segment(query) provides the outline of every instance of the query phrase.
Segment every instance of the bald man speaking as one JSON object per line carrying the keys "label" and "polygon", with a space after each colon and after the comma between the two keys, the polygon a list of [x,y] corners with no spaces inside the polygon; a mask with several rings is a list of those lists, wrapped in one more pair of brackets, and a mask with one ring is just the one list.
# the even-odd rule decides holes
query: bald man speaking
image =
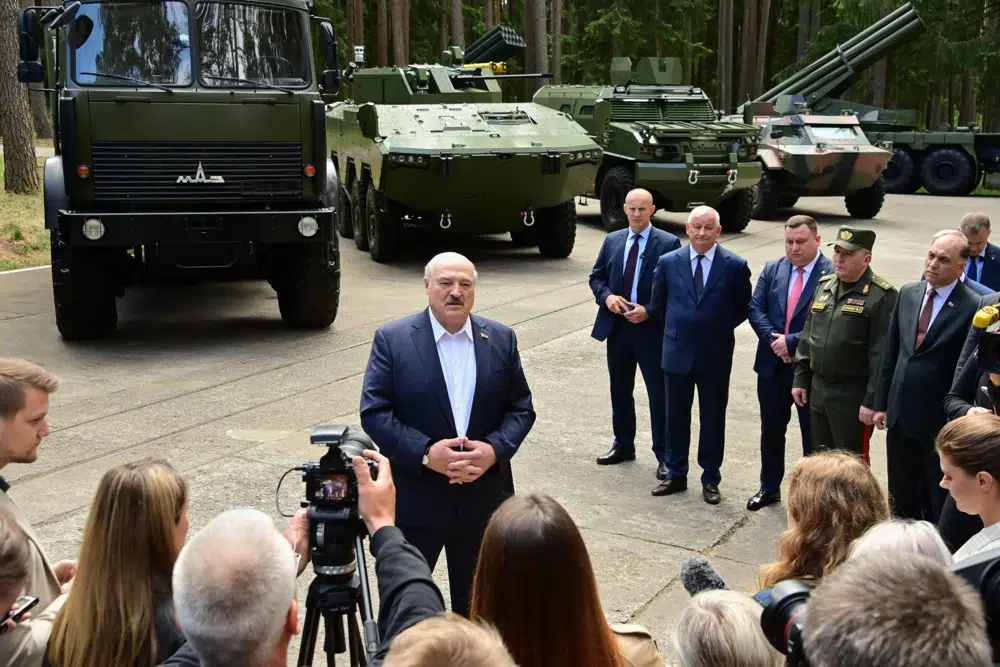
{"label": "bald man speaking", "polygon": [[659,480],[666,478],[666,396],[660,361],[662,352],[663,318],[651,319],[648,312],[652,294],[653,271],[660,256],[681,247],[679,237],[651,226],[651,217],[655,211],[652,195],[644,189],[634,189],[627,194],[624,207],[629,223],[629,228],[610,233],[606,236],[591,274],[589,282],[599,308],[591,336],[600,341],[606,341],[614,439],[611,450],[597,458],[598,465],[610,465],[635,459],[636,416],[633,395],[637,364],[641,371],[648,395],[652,435],[652,449],[658,463],[656,475]]}

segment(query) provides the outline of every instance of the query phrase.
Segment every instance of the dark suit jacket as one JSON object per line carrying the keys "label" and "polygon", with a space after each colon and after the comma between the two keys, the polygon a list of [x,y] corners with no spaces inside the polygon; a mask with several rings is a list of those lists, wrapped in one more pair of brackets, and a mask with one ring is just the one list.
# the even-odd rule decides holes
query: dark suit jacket
{"label": "dark suit jacket", "polygon": [[661,367],[665,372],[681,374],[690,373],[695,364],[709,372],[717,371],[727,373],[731,370],[732,358],[735,342],[734,329],[747,319],[751,293],[750,270],[746,261],[737,255],[717,245],[711,268],[705,279],[704,291],[699,301],[695,297],[690,249],[686,246],[662,256],[658,261],[654,273],[651,317],[664,321],[663,349]]}
{"label": "dark suit jacket", "polygon": [[[600,341],[606,340],[612,330],[616,317],[623,317],[608,310],[605,303],[609,295],[621,293],[624,275],[625,257],[625,246],[631,230],[627,228],[609,233],[605,238],[589,279],[591,289],[599,307],[591,336]],[[637,287],[637,302],[649,311],[652,294],[652,279],[657,260],[664,254],[682,247],[677,236],[650,226],[650,234],[643,252]],[[662,321],[650,319],[638,326],[649,325],[662,330]]]}
{"label": "dark suit jacket", "polygon": [[1000,290],[1000,248],[991,243],[987,242],[982,254],[984,260],[978,282],[984,285],[992,291],[996,291]]}
{"label": "dark suit jacket", "polygon": [[959,282],[933,322],[920,349],[914,350],[917,326],[927,282],[922,281],[902,286],[895,305],[883,354],[880,376],[874,404],[875,411],[886,411],[888,428],[899,426],[905,434],[913,439],[931,441],[946,422],[943,401],[951,385],[952,375],[978,304],[977,294]]}
{"label": "dark suit jacket", "polygon": [[427,310],[389,323],[376,330],[362,388],[360,411],[362,428],[391,461],[397,494],[397,523],[401,526],[447,527],[457,522],[483,522],[514,490],[510,461],[536,420],[531,395],[520,361],[515,333],[508,326],[471,314],[477,376],[467,435],[469,439],[489,442],[497,454],[497,462],[474,483],[450,485],[448,478],[421,465],[426,448],[438,440],[456,437],[457,431],[430,321],[431,313]]}
{"label": "dark suit jacket", "polygon": [[[953,377],[953,383],[957,380],[967,359],[971,356],[973,352],[977,349],[983,330],[970,325],[964,346],[955,369]],[[995,292],[981,297],[977,305],[977,310],[987,306],[995,306],[1000,305],[1000,292]]]}
{"label": "dark suit jacket", "polygon": [[[786,257],[767,263],[759,277],[749,308],[748,319],[759,340],[753,370],[765,378],[771,376],[782,362],[770,347],[773,333],[784,334],[789,284],[791,280],[793,266]],[[805,284],[791,321],[786,341],[789,352],[793,357],[808,316],[808,309],[821,277],[833,271],[832,261],[820,252],[813,270]]]}
{"label": "dark suit jacket", "polygon": [[977,406],[993,409],[989,402],[983,403],[980,399],[980,388],[990,386],[989,372],[980,366],[977,352],[973,351],[972,355],[968,357],[967,362],[956,376],[949,392],[943,402],[943,408],[949,422],[964,416],[972,407]]}

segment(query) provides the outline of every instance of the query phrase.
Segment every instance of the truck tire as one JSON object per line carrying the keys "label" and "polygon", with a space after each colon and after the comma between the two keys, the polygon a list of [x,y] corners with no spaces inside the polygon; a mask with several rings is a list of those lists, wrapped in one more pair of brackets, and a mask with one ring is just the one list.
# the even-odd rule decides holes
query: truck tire
{"label": "truck tire", "polygon": [[775,216],[781,198],[777,173],[765,167],[762,171],[760,182],[751,188],[747,190],[751,192],[752,207],[751,216],[759,220],[770,220]]}
{"label": "truck tire", "polygon": [[785,209],[794,207],[800,197],[796,196],[783,196],[779,198],[779,208]]}
{"label": "truck tire", "polygon": [[599,192],[602,223],[606,231],[610,232],[626,228],[628,224],[628,219],[624,210],[625,198],[628,192],[634,188],[635,182],[633,168],[619,165],[611,168],[605,173],[601,183]]}
{"label": "truck tire", "polygon": [[874,218],[882,208],[886,192],[886,183],[880,176],[873,185],[845,197],[846,208],[851,216],[855,218],[866,219]]}
{"label": "truck tire", "polygon": [[354,237],[352,209],[350,197],[341,187],[339,190],[340,214],[340,222],[338,226],[338,230],[342,238],[349,239]]}
{"label": "truck tire", "polygon": [[720,223],[723,231],[727,233],[737,233],[743,231],[749,224],[753,207],[753,193],[751,188],[746,188],[737,192],[726,199],[720,202],[717,209],[720,217]]}
{"label": "truck tire", "polygon": [[296,246],[283,258],[284,264],[277,268],[277,274],[272,281],[272,285],[277,293],[279,309],[283,322],[292,329],[313,329],[326,328],[334,322],[338,313],[340,286],[340,264],[336,242],[327,244],[315,243]]}
{"label": "truck tire", "polygon": [[89,249],[73,248],[60,244],[57,230],[53,230],[51,237],[51,265],[53,296],[56,324],[62,338],[68,341],[94,340],[111,336],[116,330],[118,321],[114,275],[111,271],[111,265],[102,253]]}
{"label": "truck tire", "polygon": [[391,262],[398,258],[400,250],[400,238],[401,226],[391,201],[384,198],[375,188],[373,184],[369,183],[365,201],[366,211],[368,251],[371,257],[375,262],[382,263]]}
{"label": "truck tire", "polygon": [[575,244],[577,221],[575,201],[573,199],[553,207],[539,209],[535,214],[536,221],[534,227],[539,251],[542,256],[550,258],[567,258],[572,252]]}
{"label": "truck tire", "polygon": [[351,186],[351,215],[352,235],[357,249],[364,251],[368,251],[369,245],[366,229],[366,203],[361,190],[361,182],[360,178],[355,178]]}
{"label": "truck tire", "polygon": [[928,155],[923,161],[921,169],[921,182],[930,194],[938,196],[965,196],[971,193],[975,188],[975,170],[968,157],[963,151],[953,148],[939,148]]}
{"label": "truck tire", "polygon": [[886,192],[896,194],[911,194],[919,188],[916,165],[912,156],[906,150],[897,147],[892,149],[893,155],[882,176],[886,186]]}

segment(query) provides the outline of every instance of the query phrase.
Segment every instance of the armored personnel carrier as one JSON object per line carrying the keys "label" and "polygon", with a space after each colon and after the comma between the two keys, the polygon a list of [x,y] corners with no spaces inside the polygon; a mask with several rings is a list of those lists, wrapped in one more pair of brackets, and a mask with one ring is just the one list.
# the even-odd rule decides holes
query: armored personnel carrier
{"label": "armored personnel carrier", "polygon": [[886,189],[882,174],[892,157],[891,149],[872,145],[865,135],[856,116],[811,115],[799,96],[780,97],[777,106],[766,103],[751,103],[743,106],[743,120],[763,129],[758,155],[763,167],[760,182],[754,188],[753,218],[762,219],[772,218],[778,209],[792,207],[800,196],[843,196],[848,211],[852,217],[869,219],[877,215],[883,205]]}
{"label": "armored personnel carrier", "polygon": [[449,234],[476,235],[509,233],[517,245],[536,245],[543,256],[561,258],[571,255],[576,236],[575,196],[589,190],[601,158],[601,148],[570,117],[535,103],[502,103],[501,79],[537,76],[505,74],[504,62],[525,46],[520,37],[507,26],[498,26],[463,50],[455,46],[446,52],[445,64],[364,68],[359,51],[343,77],[352,83],[352,100],[334,104],[327,111],[327,133],[342,184],[342,209],[348,213],[339,231],[378,262],[392,261],[399,255],[404,227],[435,228]]}
{"label": "armored personnel carrier", "polygon": [[[635,186],[651,191],[656,208],[681,213],[704,203],[717,208],[723,229],[728,232],[742,231],[750,221],[752,188],[758,181],[762,170],[756,155],[759,130],[738,121],[719,121],[710,99],[701,88],[681,85],[682,66],[679,58],[640,58],[633,72],[631,59],[619,56],[611,60],[611,86],[549,85],[538,90],[532,100],[571,116],[599,142],[604,152],[596,178],[588,195],[600,199],[602,220],[608,232],[628,226],[624,208],[625,194]],[[610,102],[611,123],[606,123],[596,112],[599,102]]]}

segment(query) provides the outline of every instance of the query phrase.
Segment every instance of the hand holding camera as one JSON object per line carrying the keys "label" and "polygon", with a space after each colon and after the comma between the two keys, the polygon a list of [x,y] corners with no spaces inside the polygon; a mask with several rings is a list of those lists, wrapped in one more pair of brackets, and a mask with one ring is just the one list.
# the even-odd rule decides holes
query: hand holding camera
{"label": "hand holding camera", "polygon": [[[382,527],[395,525],[395,515],[396,494],[389,460],[379,453],[371,450],[365,450],[362,455],[353,458],[352,463],[358,483],[359,512],[365,523],[369,535],[373,536]],[[373,479],[365,458],[377,461],[379,473],[377,479]]]}

